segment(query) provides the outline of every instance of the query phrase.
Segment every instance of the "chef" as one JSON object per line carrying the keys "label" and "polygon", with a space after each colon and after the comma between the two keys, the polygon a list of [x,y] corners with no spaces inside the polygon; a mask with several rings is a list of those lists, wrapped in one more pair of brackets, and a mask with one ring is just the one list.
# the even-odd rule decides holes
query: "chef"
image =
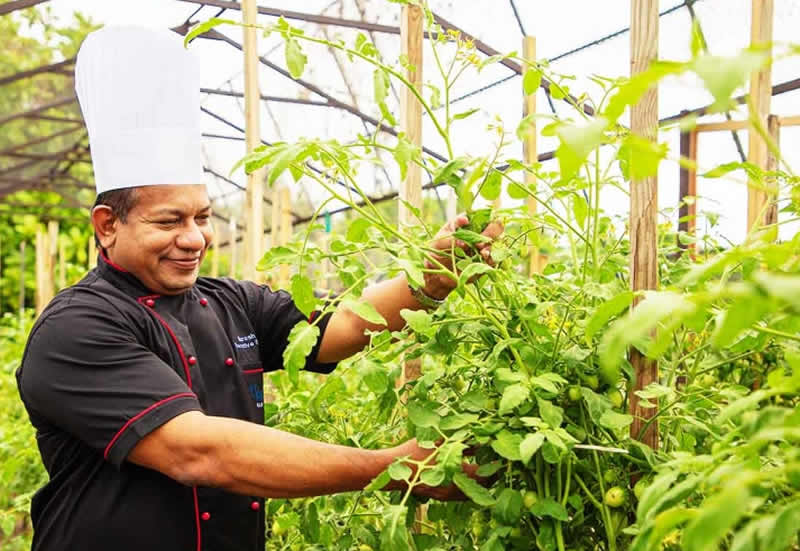
{"label": "chef", "polygon": [[[264,498],[313,496],[362,489],[397,457],[425,458],[431,452],[410,441],[388,449],[366,450],[322,443],[263,426],[262,373],[281,368],[289,331],[304,318],[287,293],[250,282],[197,276],[212,236],[210,200],[202,182],[198,66],[176,36],[166,31],[106,27],[87,36],[76,62],[76,89],[89,134],[98,195],[90,215],[99,248],[98,267],[53,299],[32,329],[17,377],[20,394],[36,431],[38,446],[50,480],[32,499],[33,551],[261,551],[265,545]],[[368,344],[365,329],[378,329],[345,309],[317,321],[322,332],[306,362],[306,370],[324,373]],[[455,284],[447,278],[429,275],[423,288],[411,288],[403,275],[369,287],[363,295],[396,331],[404,325],[399,310],[436,306]],[[450,232],[468,221],[462,216],[447,225],[434,245],[444,250],[451,248]],[[420,490],[441,500],[453,497],[452,488]],[[485,232],[493,239],[502,231],[497,224]]]}

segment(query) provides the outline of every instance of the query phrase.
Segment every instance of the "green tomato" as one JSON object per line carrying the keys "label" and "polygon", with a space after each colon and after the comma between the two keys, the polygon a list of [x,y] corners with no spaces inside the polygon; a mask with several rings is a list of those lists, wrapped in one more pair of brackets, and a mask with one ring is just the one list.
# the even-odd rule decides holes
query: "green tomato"
{"label": "green tomato", "polygon": [[627,494],[625,490],[619,486],[615,486],[608,489],[605,494],[604,499],[604,503],[608,506],[612,508],[617,508],[623,506],[626,502],[627,498]]}
{"label": "green tomato", "polygon": [[613,408],[621,408],[624,402],[624,398],[622,394],[619,390],[615,389],[609,389],[606,394],[607,398],[611,401]]}
{"label": "green tomato", "polygon": [[360,544],[358,548],[359,551],[373,551],[373,549],[370,545],[366,544]]}
{"label": "green tomato", "polygon": [[581,390],[579,386],[573,385],[568,388],[567,397],[570,402],[577,402],[581,400],[582,396]]}
{"label": "green tomato", "polygon": [[583,377],[584,384],[593,390],[597,390],[599,386],[599,379],[597,375],[587,375]]}
{"label": "green tomato", "polygon": [[480,540],[485,531],[485,526],[483,522],[477,521],[472,523],[471,530],[472,534],[476,539]]}
{"label": "green tomato", "polygon": [[714,376],[708,373],[706,373],[701,375],[697,378],[697,382],[701,387],[708,388],[712,386],[715,382]]}
{"label": "green tomato", "polygon": [[523,504],[526,509],[530,510],[538,501],[538,495],[536,491],[530,490],[526,490],[523,496]]}
{"label": "green tomato", "polygon": [[458,392],[462,392],[466,389],[466,384],[464,380],[460,378],[458,378],[453,382],[453,386]]}
{"label": "green tomato", "polygon": [[614,469],[608,468],[603,474],[603,478],[605,483],[609,485],[614,484],[617,480],[617,473]]}

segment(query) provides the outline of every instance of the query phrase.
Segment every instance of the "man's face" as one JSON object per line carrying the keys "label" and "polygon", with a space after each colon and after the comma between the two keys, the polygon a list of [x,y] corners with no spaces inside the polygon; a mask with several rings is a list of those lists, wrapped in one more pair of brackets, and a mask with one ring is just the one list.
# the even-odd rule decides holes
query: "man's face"
{"label": "man's face", "polygon": [[198,277],[200,265],[213,238],[213,233],[210,221],[211,209],[205,185],[145,186],[136,189],[136,204],[129,213],[125,224],[118,220],[114,222],[113,243],[106,247],[110,260],[130,272],[155,293],[166,295],[180,294],[192,287]]}

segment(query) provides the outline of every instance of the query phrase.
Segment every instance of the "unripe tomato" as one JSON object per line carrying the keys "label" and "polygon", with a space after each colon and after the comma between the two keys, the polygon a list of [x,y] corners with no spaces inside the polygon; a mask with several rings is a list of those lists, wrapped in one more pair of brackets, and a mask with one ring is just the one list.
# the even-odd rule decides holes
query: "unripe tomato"
{"label": "unripe tomato", "polygon": [[538,495],[536,491],[530,490],[524,491],[523,500],[523,504],[526,509],[530,510],[538,501]]}
{"label": "unripe tomato", "polygon": [[373,549],[370,545],[366,544],[360,544],[358,548],[359,551],[373,551]]}
{"label": "unripe tomato", "polygon": [[708,388],[712,386],[715,382],[714,376],[708,373],[700,375],[697,379],[698,384],[704,388]]}
{"label": "unripe tomato", "polygon": [[453,386],[457,391],[462,392],[463,392],[466,387],[466,384],[464,380],[460,378],[454,380]]}
{"label": "unripe tomato", "polygon": [[609,389],[606,394],[607,398],[611,401],[613,408],[621,408],[624,402],[624,398],[622,394],[619,390],[615,389]]}
{"label": "unripe tomato", "polygon": [[584,384],[593,390],[597,390],[599,386],[599,379],[597,375],[587,375],[583,377]]}
{"label": "unripe tomato", "polygon": [[567,395],[569,402],[577,402],[581,400],[582,396],[581,390],[579,386],[573,385],[568,388]]}
{"label": "unripe tomato", "polygon": [[627,496],[626,491],[622,488],[618,486],[615,486],[608,489],[605,494],[604,499],[604,503],[608,506],[614,508],[618,508],[625,504]]}
{"label": "unripe tomato", "polygon": [[643,494],[650,482],[649,478],[642,478],[634,485],[633,492],[637,500],[640,500]]}
{"label": "unripe tomato", "polygon": [[611,485],[615,483],[617,479],[617,472],[613,469],[607,469],[603,474],[603,479],[606,484]]}

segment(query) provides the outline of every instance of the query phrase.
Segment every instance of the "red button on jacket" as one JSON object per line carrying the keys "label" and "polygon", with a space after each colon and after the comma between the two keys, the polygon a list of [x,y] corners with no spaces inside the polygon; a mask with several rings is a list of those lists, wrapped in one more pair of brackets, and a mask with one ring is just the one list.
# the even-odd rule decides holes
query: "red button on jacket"
{"label": "red button on jacket", "polygon": [[209,512],[203,512],[201,515],[201,519],[204,521],[206,521],[210,520],[211,516]]}
{"label": "red button on jacket", "polygon": [[192,356],[189,356],[187,362],[191,365],[195,365],[197,361],[196,357]]}

